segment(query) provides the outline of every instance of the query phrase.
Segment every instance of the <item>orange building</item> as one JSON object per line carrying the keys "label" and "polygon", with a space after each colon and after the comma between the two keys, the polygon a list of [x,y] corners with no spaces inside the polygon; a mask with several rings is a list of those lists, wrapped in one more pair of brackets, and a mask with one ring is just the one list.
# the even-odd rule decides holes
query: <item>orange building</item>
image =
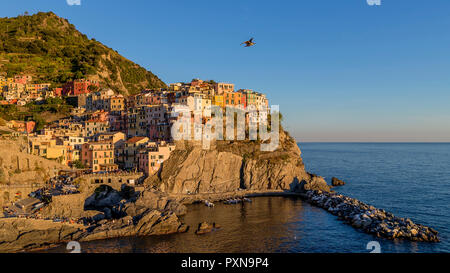
{"label": "orange building", "polygon": [[113,171],[118,169],[118,166],[114,162],[114,148],[112,143],[108,141],[103,141],[99,142],[92,142],[86,143],[82,145],[81,158],[84,165],[92,169],[93,172],[108,171]]}
{"label": "orange building", "polygon": [[246,99],[245,95],[239,92],[227,92],[223,94],[223,100],[224,106],[237,106],[241,105],[244,107],[246,107]]}

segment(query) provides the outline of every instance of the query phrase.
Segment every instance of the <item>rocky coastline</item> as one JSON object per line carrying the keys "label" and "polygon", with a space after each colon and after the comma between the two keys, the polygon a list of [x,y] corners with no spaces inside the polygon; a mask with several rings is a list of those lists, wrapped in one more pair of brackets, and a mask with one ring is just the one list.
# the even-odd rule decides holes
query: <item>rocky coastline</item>
{"label": "rocky coastline", "polygon": [[325,192],[312,190],[302,194],[306,201],[316,206],[324,209],[336,216],[341,220],[355,228],[364,231],[365,233],[372,234],[380,238],[391,239],[403,239],[412,241],[431,242],[439,242],[438,232],[432,228],[414,223],[411,219],[398,217],[382,209],[378,209],[370,205],[364,203],[356,199],[352,198],[333,192]]}
{"label": "rocky coastline", "polygon": [[[177,148],[164,163],[157,174],[148,178],[138,191],[133,187],[125,185],[119,190],[115,190],[110,187],[98,187],[94,193],[82,190],[80,194],[64,203],[51,203],[43,213],[47,217],[62,217],[83,220],[85,225],[66,223],[56,223],[50,220],[14,218],[0,218],[0,252],[15,252],[48,247],[71,241],[90,241],[118,237],[158,235],[187,232],[189,228],[179,217],[187,213],[186,205],[198,202],[216,202],[239,198],[265,196],[295,196],[301,198],[315,206],[323,208],[354,228],[381,238],[429,242],[439,242],[438,232],[432,228],[413,223],[410,219],[399,218],[390,213],[349,197],[333,192],[324,178],[307,172],[302,161],[300,150],[292,137],[285,131],[280,131],[280,146],[275,152],[260,152],[260,142],[248,142],[224,141],[215,143],[211,150],[203,150],[201,146],[185,142],[177,143]],[[343,181],[335,179],[335,184],[344,185]]]}
{"label": "rocky coastline", "polygon": [[398,217],[389,212],[374,207],[356,199],[332,191],[310,190],[291,191],[271,190],[263,191],[245,191],[233,193],[222,194],[196,195],[187,197],[179,198],[179,201],[185,204],[199,203],[207,200],[211,202],[220,202],[232,199],[237,199],[273,196],[292,197],[298,197],[314,206],[322,208],[354,228],[377,237],[391,240],[395,239],[424,242],[439,242],[440,240],[437,231],[430,227],[415,223],[411,219]]}
{"label": "rocky coastline", "polygon": [[432,228],[417,224],[407,218],[400,218],[382,209],[378,209],[355,199],[333,192],[326,192],[319,190],[309,190],[297,192],[276,190],[231,192],[211,195],[169,196],[154,190],[148,190],[136,201],[124,205],[122,211],[130,214],[117,219],[107,219],[103,216],[98,218],[89,226],[78,225],[31,219],[0,219],[0,252],[15,252],[46,248],[71,241],[77,241],[81,242],[121,237],[159,235],[188,232],[189,227],[182,222],[179,217],[187,213],[186,205],[208,200],[212,202],[220,202],[235,198],[254,198],[266,196],[298,197],[313,205],[324,209],[336,216],[345,223],[363,232],[382,238],[393,240],[397,239],[424,242],[439,242],[438,232]]}
{"label": "rocky coastline", "polygon": [[[46,248],[59,244],[74,241],[80,242],[120,237],[158,235],[162,235],[188,231],[188,227],[182,223],[178,217],[186,213],[186,207],[172,199],[168,198],[166,194],[149,189],[124,197],[124,191],[129,195],[129,190],[117,191],[106,188],[102,191],[98,191],[84,200],[89,209],[83,212],[84,216],[79,220],[83,220],[84,224],[79,224],[67,222],[56,222],[51,220],[28,218],[0,218],[0,252],[15,252]],[[42,212],[48,217],[51,216],[52,210]]]}

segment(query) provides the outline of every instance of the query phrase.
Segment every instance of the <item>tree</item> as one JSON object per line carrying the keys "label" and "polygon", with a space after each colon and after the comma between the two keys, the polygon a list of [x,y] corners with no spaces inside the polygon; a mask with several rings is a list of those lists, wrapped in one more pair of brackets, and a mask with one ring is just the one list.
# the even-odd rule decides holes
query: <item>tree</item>
{"label": "tree", "polygon": [[99,87],[95,85],[89,85],[88,88],[89,91],[92,92],[97,92],[99,89]]}
{"label": "tree", "polygon": [[76,160],[72,162],[72,166],[73,166],[78,169],[84,169],[86,168],[84,164],[83,165],[82,161],[78,160]]}

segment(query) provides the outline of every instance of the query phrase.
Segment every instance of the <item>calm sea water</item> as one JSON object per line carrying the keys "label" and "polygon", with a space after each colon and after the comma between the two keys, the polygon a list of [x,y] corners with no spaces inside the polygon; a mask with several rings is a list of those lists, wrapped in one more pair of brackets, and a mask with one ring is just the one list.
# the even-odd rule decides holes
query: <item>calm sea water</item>
{"label": "calm sea water", "polygon": [[[383,240],[358,231],[338,221],[336,217],[321,209],[313,207],[297,198],[268,197],[254,198],[252,203],[233,205],[216,204],[216,208],[208,208],[200,204],[189,206],[189,212],[183,220],[194,228],[201,221],[216,222],[222,226],[221,230],[200,236],[193,234],[193,229],[187,233],[174,235],[124,238],[82,243],[82,251],[87,252],[370,252],[366,248],[368,242],[376,240],[380,243],[382,252],[450,252],[450,204],[450,144],[332,143],[299,143],[307,170],[325,177],[329,181],[333,175],[344,180],[348,184],[335,190],[365,202],[390,211],[399,216],[411,218],[415,222],[431,226],[439,231],[442,243],[425,243]],[[62,246],[46,252],[66,252],[65,248]]]}

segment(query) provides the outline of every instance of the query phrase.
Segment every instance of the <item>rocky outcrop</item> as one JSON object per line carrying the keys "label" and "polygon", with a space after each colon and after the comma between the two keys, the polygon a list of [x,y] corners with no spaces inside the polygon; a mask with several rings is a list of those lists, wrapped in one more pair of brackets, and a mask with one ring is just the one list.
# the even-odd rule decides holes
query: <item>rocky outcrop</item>
{"label": "rocky outcrop", "polygon": [[118,237],[133,236],[161,235],[187,231],[188,227],[182,223],[174,213],[170,212],[163,213],[156,210],[152,210],[145,213],[136,219],[130,216],[125,217],[113,220],[101,220],[93,226],[88,227],[78,224],[58,223],[47,220],[8,218],[0,219],[0,252],[14,252],[31,249],[48,247],[60,243],[72,241],[88,241]]}
{"label": "rocky outcrop", "polygon": [[185,232],[187,228],[173,212],[161,212],[157,210],[152,210],[136,217],[127,216],[116,220],[102,220],[93,228],[86,232],[81,232],[76,235],[80,235],[79,241],[88,241],[95,240],[118,237],[135,236],[162,235],[180,232]]}
{"label": "rocky outcrop", "polygon": [[206,222],[201,222],[203,223],[199,223],[197,230],[196,229],[195,234],[200,235],[204,234],[209,233],[220,228],[220,226],[218,225],[215,224],[217,223],[210,224]]}
{"label": "rocky outcrop", "polygon": [[145,181],[155,187],[162,191],[173,194],[187,194],[220,193],[233,192],[240,189],[251,190],[271,190],[302,191],[314,189],[329,191],[330,189],[323,178],[307,173],[301,158],[301,153],[294,139],[281,129],[280,134],[280,144],[278,149],[272,152],[261,152],[259,141],[216,141],[210,150],[204,150],[201,146],[191,142],[179,142],[176,149],[172,153],[169,159],[164,162],[159,172]]}
{"label": "rocky outcrop", "polygon": [[135,216],[143,213],[148,210],[158,210],[164,212],[170,211],[174,213],[178,216],[186,214],[187,208],[176,200],[171,198],[165,193],[152,189],[148,189],[143,191],[139,197],[135,202],[127,203],[124,207],[123,211],[124,211],[126,215]]}
{"label": "rocky outcrop", "polygon": [[13,218],[0,218],[0,252],[13,252],[30,249],[47,247],[56,244],[71,241],[87,241],[117,237],[134,236],[161,235],[187,231],[188,227],[177,217],[186,213],[186,207],[166,194],[152,189],[147,189],[138,194],[126,187],[122,187],[121,191],[117,191],[109,187],[99,187],[93,195],[87,197],[82,194],[77,194],[58,197],[42,212],[43,217],[56,218],[81,218],[87,225],[56,222],[51,220]]}
{"label": "rocky outcrop", "polygon": [[60,223],[56,223],[51,221],[31,219],[3,218],[0,221],[0,252],[12,252],[34,248],[47,247],[60,242],[69,241],[78,238],[77,234],[84,227],[81,225],[77,225]]}
{"label": "rocky outcrop", "polygon": [[393,215],[393,214],[366,204],[358,200],[335,193],[316,191],[307,191],[304,195],[307,201],[316,206],[320,207],[337,216],[346,223],[369,234],[388,239],[403,239],[412,241],[439,242],[438,232],[432,228],[413,223],[410,219],[401,218]]}
{"label": "rocky outcrop", "polygon": [[[4,235],[0,240],[0,251],[6,252],[43,247],[64,242],[68,240],[86,241],[126,236],[147,235],[160,235],[187,231],[188,227],[182,223],[178,217],[186,213],[186,207],[165,193],[147,188],[136,192],[134,187],[123,184],[119,191],[105,184],[98,187],[93,191],[82,190],[77,194],[54,196],[48,206],[40,213],[43,218],[56,219],[77,219],[87,225],[75,225],[66,223],[54,222],[50,220],[24,219],[0,219],[0,230]],[[67,230],[69,226],[70,236],[61,236],[61,228]],[[7,224],[11,221],[15,224]]]}
{"label": "rocky outcrop", "polygon": [[341,186],[345,185],[345,182],[344,181],[339,179],[335,177],[332,177],[332,178],[331,182],[332,186]]}

